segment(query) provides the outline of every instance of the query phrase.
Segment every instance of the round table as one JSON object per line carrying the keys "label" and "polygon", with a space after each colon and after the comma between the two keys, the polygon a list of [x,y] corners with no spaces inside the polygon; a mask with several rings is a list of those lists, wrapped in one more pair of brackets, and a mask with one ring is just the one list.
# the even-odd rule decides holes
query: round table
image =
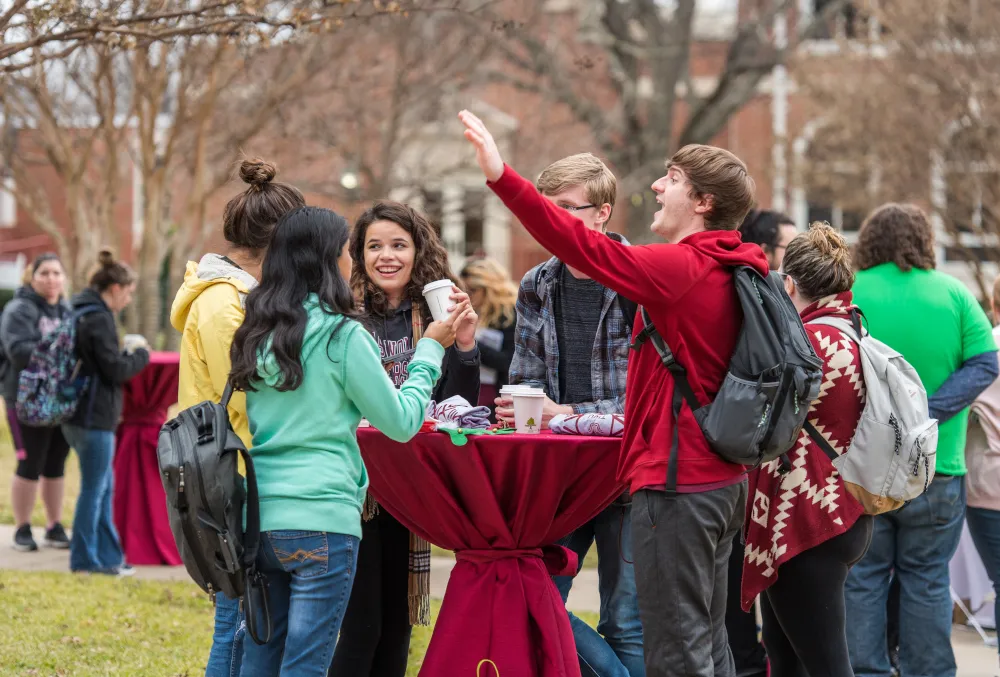
{"label": "round table", "polygon": [[457,562],[451,574],[436,626],[420,673],[421,677],[470,676],[495,677],[579,677],[580,671],[569,618],[551,576],[576,574],[576,555],[564,548],[551,545],[597,515],[623,491],[615,479],[621,439],[556,435],[472,435],[466,445],[456,446],[448,435],[422,432],[407,444],[395,443],[374,429],[358,429],[358,441],[370,478],[370,491],[380,504],[409,529],[434,545],[455,551]]}
{"label": "round table", "polygon": [[177,353],[153,352],[148,366],[124,385],[123,417],[118,429],[114,466],[114,491],[113,514],[127,563],[137,565],[164,565],[177,566],[182,564],[169,524],[165,495],[159,471],[156,450],[159,432],[167,417],[168,408],[178,400],[179,357]]}

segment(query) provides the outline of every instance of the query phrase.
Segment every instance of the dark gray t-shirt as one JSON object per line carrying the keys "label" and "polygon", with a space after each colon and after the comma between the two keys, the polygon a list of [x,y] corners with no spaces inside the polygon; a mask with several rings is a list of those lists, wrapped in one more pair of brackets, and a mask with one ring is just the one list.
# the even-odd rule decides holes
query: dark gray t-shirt
{"label": "dark gray t-shirt", "polygon": [[591,365],[594,345],[604,302],[605,287],[590,279],[577,279],[563,266],[558,291],[556,325],[559,350],[559,382],[560,398],[558,404],[572,404],[594,401],[591,377]]}

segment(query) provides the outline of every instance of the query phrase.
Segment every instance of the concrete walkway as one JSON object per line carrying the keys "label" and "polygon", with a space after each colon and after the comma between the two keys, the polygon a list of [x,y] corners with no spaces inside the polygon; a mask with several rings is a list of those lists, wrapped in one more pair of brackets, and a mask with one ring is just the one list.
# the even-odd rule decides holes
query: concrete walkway
{"label": "concrete walkway", "polygon": [[[1000,674],[997,649],[985,646],[977,633],[970,628],[954,626],[952,640],[958,665],[957,677],[995,677]],[[30,553],[17,552],[10,547],[15,529],[6,525],[0,525],[0,570],[45,571],[69,572],[68,551],[42,547],[38,552]],[[600,608],[597,581],[597,570],[584,568],[577,577],[571,592],[567,606],[572,610],[598,613]],[[449,558],[433,557],[432,562],[431,595],[439,599],[443,597],[454,561]],[[170,581],[190,581],[184,567],[137,567],[136,577],[145,580]],[[34,532],[36,541],[41,545],[45,530],[36,528]]]}

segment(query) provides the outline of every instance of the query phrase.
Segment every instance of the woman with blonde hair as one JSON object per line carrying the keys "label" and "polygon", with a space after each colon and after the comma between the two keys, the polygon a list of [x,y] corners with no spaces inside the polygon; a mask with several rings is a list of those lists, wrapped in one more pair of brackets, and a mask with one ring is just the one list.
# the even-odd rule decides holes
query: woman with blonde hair
{"label": "woman with blonde hair", "polygon": [[460,275],[476,312],[480,319],[477,337],[480,353],[481,366],[480,405],[489,406],[493,411],[500,388],[508,383],[508,372],[514,355],[515,339],[517,287],[505,269],[495,260],[488,258],[478,258],[467,262]]}
{"label": "woman with blonde hair", "polygon": [[[785,455],[750,472],[745,538],[746,554],[742,586],[742,607],[748,611],[756,596],[761,595],[762,634],[773,677],[808,674],[812,677],[854,677],[848,652],[844,587],[850,569],[867,551],[873,528],[872,519],[847,491],[828,454],[804,429],[795,445]],[[807,420],[821,433],[834,453],[843,454],[850,446],[863,409],[866,388],[857,377],[862,371],[858,344],[844,331],[823,322],[823,318],[841,318],[860,326],[859,309],[854,305],[851,290],[854,279],[849,247],[842,235],[826,224],[816,224],[789,243],[782,265],[785,287],[803,322],[809,340],[824,363],[823,395],[811,404]]]}

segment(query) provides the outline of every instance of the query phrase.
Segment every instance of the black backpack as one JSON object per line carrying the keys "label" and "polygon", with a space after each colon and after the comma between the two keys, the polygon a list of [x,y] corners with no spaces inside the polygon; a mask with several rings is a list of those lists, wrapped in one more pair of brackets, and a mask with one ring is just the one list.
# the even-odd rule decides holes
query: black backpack
{"label": "black backpack", "polygon": [[[266,582],[256,565],[260,535],[259,503],[253,462],[244,444],[232,429],[227,409],[233,391],[231,385],[227,385],[220,403],[205,401],[183,411],[163,426],[159,435],[157,450],[158,461],[166,496],[171,529],[181,557],[189,574],[200,587],[212,597],[220,591],[231,599],[243,598],[248,632],[257,644],[265,644],[272,635]],[[246,490],[239,474],[237,460],[241,455],[246,468]],[[266,625],[266,634],[262,637],[258,632],[258,611],[262,612]],[[246,509],[246,529],[243,525],[244,505]]]}
{"label": "black backpack", "polygon": [[772,272],[765,278],[750,267],[742,266],[734,270],[734,282],[744,316],[743,325],[723,383],[714,401],[702,407],[697,400],[682,366],[676,361],[671,350],[653,324],[644,308],[640,309],[644,325],[631,348],[638,350],[647,338],[651,341],[664,365],[673,375],[675,385],[672,404],[675,423],[667,473],[666,491],[675,492],[677,473],[678,420],[683,401],[692,410],[712,450],[726,461],[752,467],[782,457],[796,441],[805,422],[810,405],[818,396],[823,376],[823,364],[813,349],[800,318],[785,290],[780,274]]}

